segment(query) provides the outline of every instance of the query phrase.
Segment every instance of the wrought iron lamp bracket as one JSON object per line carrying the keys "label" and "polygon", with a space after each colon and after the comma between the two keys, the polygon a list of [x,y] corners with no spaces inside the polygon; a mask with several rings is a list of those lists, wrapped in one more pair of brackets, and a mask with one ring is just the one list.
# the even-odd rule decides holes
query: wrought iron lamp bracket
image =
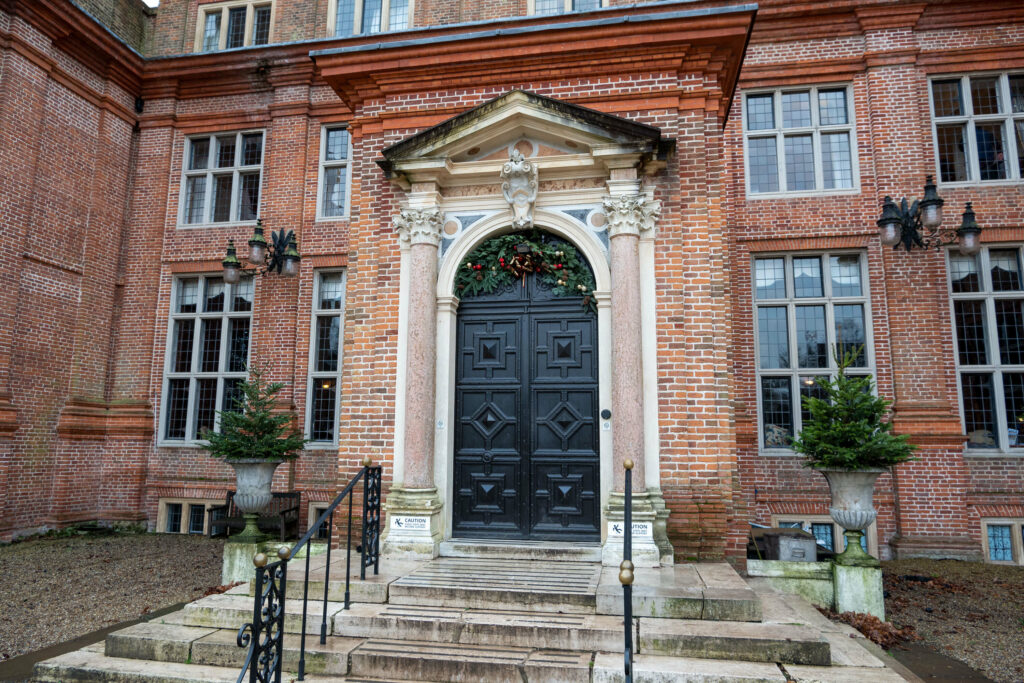
{"label": "wrought iron lamp bracket", "polygon": [[905,250],[909,252],[915,246],[924,250],[939,249],[957,242],[958,238],[957,230],[948,228],[927,228],[922,224],[920,201],[915,199],[908,206],[908,199],[903,197],[898,208],[902,230],[900,241],[893,245],[893,249],[897,249],[902,245]]}

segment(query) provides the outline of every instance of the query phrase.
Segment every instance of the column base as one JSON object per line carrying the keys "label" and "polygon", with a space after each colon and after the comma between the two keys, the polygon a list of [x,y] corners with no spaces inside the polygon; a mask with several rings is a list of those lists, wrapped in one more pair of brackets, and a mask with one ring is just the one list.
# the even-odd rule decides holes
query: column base
{"label": "column base", "polygon": [[[659,490],[653,489],[643,493],[634,493],[632,499],[632,521],[633,525],[632,548],[632,561],[635,567],[657,567],[672,563],[673,553],[666,534],[659,543],[658,534],[658,526],[663,534],[668,513]],[[605,513],[607,533],[602,549],[602,565],[618,567],[623,558],[623,531],[625,504],[624,495],[619,492],[612,492]]]}
{"label": "column base", "polygon": [[438,557],[440,544],[443,534],[442,503],[439,498],[436,488],[424,489],[408,489],[395,486],[390,490],[385,506],[386,514],[384,535],[382,539],[381,554],[390,559],[428,560]]}

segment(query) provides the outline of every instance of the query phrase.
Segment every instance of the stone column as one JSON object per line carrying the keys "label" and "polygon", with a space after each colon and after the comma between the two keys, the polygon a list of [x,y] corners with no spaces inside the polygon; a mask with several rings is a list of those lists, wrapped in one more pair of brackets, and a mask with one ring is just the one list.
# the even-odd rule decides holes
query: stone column
{"label": "stone column", "polygon": [[614,487],[606,514],[611,527],[602,553],[604,564],[616,567],[621,560],[623,539],[614,532],[624,515],[624,462],[628,459],[634,463],[632,478],[634,534],[633,543],[633,562],[635,566],[660,566],[661,554],[654,538],[654,530],[658,515],[648,493],[645,474],[644,409],[639,243],[641,233],[653,230],[660,212],[660,202],[650,200],[640,192],[634,169],[625,169],[617,173],[633,177],[612,180],[609,184],[612,196],[604,200],[604,209],[609,225],[612,282],[611,301],[612,325],[612,426]]}
{"label": "stone column", "polygon": [[442,532],[441,505],[434,482],[434,441],[436,346],[436,293],[438,249],[441,239],[441,213],[436,206],[403,209],[394,221],[400,240],[409,246],[409,292],[406,312],[407,320],[404,411],[403,481],[394,483],[387,500],[387,531],[383,551],[392,556],[419,557],[436,557]]}

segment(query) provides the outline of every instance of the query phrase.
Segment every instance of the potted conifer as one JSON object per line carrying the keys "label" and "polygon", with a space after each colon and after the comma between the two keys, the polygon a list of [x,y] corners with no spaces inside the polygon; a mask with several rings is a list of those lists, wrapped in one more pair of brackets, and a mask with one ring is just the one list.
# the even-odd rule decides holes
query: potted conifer
{"label": "potted conifer", "polygon": [[263,381],[264,369],[253,365],[248,368],[248,379],[237,384],[237,393],[232,410],[218,411],[221,429],[219,433],[207,429],[201,437],[208,442],[201,446],[214,457],[221,458],[235,469],[236,477],[235,505],[245,514],[246,527],[234,540],[248,542],[261,540],[262,536],[257,527],[258,516],[272,501],[271,483],[275,470],[282,462],[296,458],[307,441],[299,430],[294,428],[292,414],[274,411],[275,397],[285,385],[279,382],[270,383]]}
{"label": "potted conifer", "polygon": [[834,353],[839,370],[834,378],[820,377],[815,380],[822,396],[804,396],[803,404],[810,416],[792,445],[794,449],[805,456],[805,465],[821,472],[828,482],[831,494],[830,517],[845,530],[846,546],[842,556],[848,562],[854,562],[866,556],[861,546],[862,533],[875,519],[877,514],[873,506],[873,487],[878,476],[896,464],[910,460],[915,446],[909,443],[906,435],[892,434],[892,423],[886,418],[891,401],[874,394],[872,376],[848,375],[847,371],[864,351],[861,347],[846,351],[841,357]]}

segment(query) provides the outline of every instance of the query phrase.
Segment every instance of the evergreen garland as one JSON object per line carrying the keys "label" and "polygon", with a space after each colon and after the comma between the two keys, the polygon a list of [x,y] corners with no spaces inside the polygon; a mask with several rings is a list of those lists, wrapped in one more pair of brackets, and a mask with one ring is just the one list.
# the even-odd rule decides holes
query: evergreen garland
{"label": "evergreen garland", "polygon": [[845,372],[863,352],[863,346],[845,352],[841,358],[834,352],[839,371],[835,378],[817,377],[816,383],[823,393],[825,398],[806,396],[802,398],[803,407],[811,414],[797,437],[792,443],[793,450],[805,456],[805,466],[816,468],[834,468],[852,470],[888,467],[911,459],[915,446],[907,442],[908,436],[892,434],[892,422],[884,420],[891,402],[874,394],[872,376],[849,376]]}
{"label": "evergreen garland", "polygon": [[596,302],[593,295],[595,285],[593,276],[585,261],[573,246],[562,242],[552,244],[544,241],[542,233],[534,230],[531,234],[513,233],[492,238],[484,242],[471,252],[458,270],[455,279],[456,292],[461,299],[491,293],[502,287],[517,283],[525,284],[527,274],[535,274],[559,297],[582,297],[583,308],[596,312]]}
{"label": "evergreen garland", "polygon": [[200,446],[213,456],[233,460],[255,458],[270,460],[291,460],[297,457],[307,441],[299,430],[292,427],[293,417],[289,412],[274,412],[275,396],[284,386],[283,382],[269,383],[263,381],[263,369],[251,364],[248,380],[236,384],[241,396],[235,396],[233,410],[218,411],[221,423],[221,432],[206,430],[199,437],[209,442]]}

